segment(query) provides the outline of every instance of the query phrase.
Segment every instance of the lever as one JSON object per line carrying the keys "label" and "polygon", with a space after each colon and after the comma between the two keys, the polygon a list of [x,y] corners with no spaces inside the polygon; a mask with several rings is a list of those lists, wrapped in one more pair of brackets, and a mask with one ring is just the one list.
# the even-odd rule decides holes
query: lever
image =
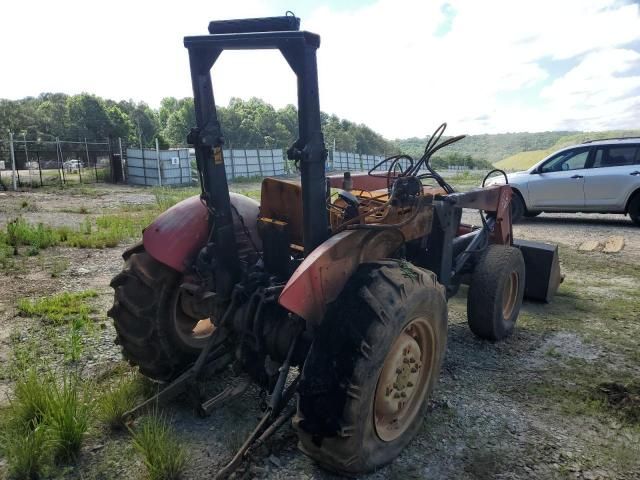
{"label": "lever", "polygon": [[575,179],[580,179],[584,177],[581,175],[575,174],[577,175],[574,175],[570,178]]}

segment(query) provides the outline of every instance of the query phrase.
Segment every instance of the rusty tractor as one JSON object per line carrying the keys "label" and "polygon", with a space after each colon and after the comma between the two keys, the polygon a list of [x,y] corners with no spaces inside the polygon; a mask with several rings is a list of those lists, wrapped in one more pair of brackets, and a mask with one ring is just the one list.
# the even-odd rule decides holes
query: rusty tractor
{"label": "rusty tractor", "polygon": [[[243,392],[251,381],[265,389],[264,416],[228,465],[217,476],[226,477],[280,426],[292,421],[302,451],[329,470],[349,475],[370,471],[392,461],[418,432],[443,362],[447,338],[447,301],[464,284],[468,285],[468,323],[472,332],[484,340],[498,341],[512,334],[524,297],[549,302],[560,280],[556,246],[513,240],[510,205],[512,194],[510,185],[496,185],[459,193],[429,165],[432,154],[463,137],[443,138],[445,123],[436,130],[419,159],[397,154],[382,161],[369,172],[326,176],[327,153],[321,127],[316,57],[320,36],[299,29],[299,18],[289,16],[210,22],[208,35],[186,37],[197,123],[187,138],[195,150],[202,193],[171,207],[144,230],[141,243],[124,252],[125,269],[112,280],[116,300],[110,312],[124,357],[148,377],[162,383],[160,392],[128,414],[132,415],[151,404],[174,397],[223,369],[232,369],[238,380],[211,399],[197,398],[198,409],[203,415]],[[223,50],[278,49],[297,76],[299,138],[286,152],[299,168],[300,181],[265,177],[260,202],[229,192],[223,155],[223,138],[213,95],[210,70]],[[461,223],[463,208],[479,211],[479,227]]]}

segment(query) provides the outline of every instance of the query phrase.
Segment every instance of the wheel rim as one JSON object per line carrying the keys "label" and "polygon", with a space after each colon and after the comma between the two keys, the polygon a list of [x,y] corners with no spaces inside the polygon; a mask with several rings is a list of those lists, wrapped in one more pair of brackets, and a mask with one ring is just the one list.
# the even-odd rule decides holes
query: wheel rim
{"label": "wheel rim", "polygon": [[413,422],[424,401],[432,373],[436,349],[434,336],[430,325],[426,318],[419,317],[408,323],[396,339],[387,355],[378,379],[374,401],[374,427],[379,438],[387,443],[401,436]]}
{"label": "wheel rim", "polygon": [[512,271],[505,282],[503,289],[502,302],[503,318],[508,321],[512,314],[517,301],[519,286],[519,277],[516,271]]}
{"label": "wheel rim", "polygon": [[210,318],[200,319],[190,315],[183,309],[183,302],[188,300],[184,299],[182,295],[189,295],[183,292],[177,292],[174,296],[172,312],[172,317],[174,328],[181,342],[186,346],[193,349],[203,349],[208,339],[216,329]]}

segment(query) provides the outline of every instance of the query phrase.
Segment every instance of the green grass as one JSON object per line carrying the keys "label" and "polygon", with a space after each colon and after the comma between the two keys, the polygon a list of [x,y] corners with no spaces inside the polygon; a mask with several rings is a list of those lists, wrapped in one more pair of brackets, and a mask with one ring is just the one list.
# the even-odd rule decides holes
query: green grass
{"label": "green grass", "polygon": [[[0,237],[0,247],[2,251],[0,255],[0,262],[7,261],[9,247],[16,247],[27,246],[26,255],[37,255],[40,250],[59,245],[81,248],[95,248],[99,249],[117,246],[122,241],[139,237],[143,229],[150,224],[160,211],[156,209],[129,214],[110,214],[97,217],[94,221],[88,218],[76,228],[64,227],[53,227],[40,223],[34,226],[20,217],[9,223]],[[11,248],[11,253],[15,250]]]}
{"label": "green grass", "polygon": [[28,366],[23,370],[19,370],[14,373],[16,379],[14,387],[14,397],[11,403],[12,418],[16,424],[21,425],[40,424],[47,409],[53,378],[49,372],[42,373],[32,366]]}
{"label": "green grass", "polygon": [[168,418],[154,411],[150,416],[142,418],[139,425],[132,432],[134,447],[141,456],[150,480],[171,480],[180,478],[187,461],[186,452],[175,435]]}
{"label": "green grass", "polygon": [[122,430],[125,426],[123,415],[128,411],[135,407],[142,399],[145,390],[145,386],[137,375],[130,371],[130,372],[117,379],[116,383],[112,384],[101,397],[97,400],[97,417],[101,423],[114,430]]}
{"label": "green grass", "polygon": [[538,150],[522,152],[512,155],[494,164],[496,168],[507,170],[523,170],[527,169],[550,154],[557,150],[557,148],[553,147],[545,150]]}
{"label": "green grass", "polygon": [[52,437],[55,441],[54,446],[54,455],[57,461],[68,461],[74,459],[78,453],[89,426],[91,415],[91,404],[88,386],[83,383],[79,375],[68,371],[63,374],[61,382],[54,382],[50,391],[44,417],[44,423],[51,432]]}
{"label": "green grass", "polygon": [[36,300],[22,299],[18,299],[18,310],[25,316],[37,317],[46,323],[59,325],[76,322],[89,322],[89,314],[96,311],[85,299],[97,297],[97,292],[93,290],[88,290],[75,293],[66,292],[56,295],[41,298]]}
{"label": "green grass", "polygon": [[49,267],[50,269],[50,273],[52,278],[57,278],[61,276],[61,274],[69,268],[70,262],[67,258],[63,257],[54,258],[51,263]]}
{"label": "green grass", "polygon": [[49,469],[51,462],[50,434],[46,426],[31,423],[21,427],[5,428],[0,435],[0,445],[7,460],[9,478],[35,480],[43,477]]}
{"label": "green grass", "polygon": [[87,329],[87,325],[90,325],[85,316],[75,316],[70,323],[70,328],[65,346],[64,347],[64,357],[67,362],[78,362],[84,350],[84,339],[83,332]]}
{"label": "green grass", "polygon": [[52,462],[65,462],[73,459],[78,453],[89,426],[91,415],[91,407],[89,389],[76,372],[65,369],[57,379],[50,369],[36,367],[37,359],[33,359],[27,368],[14,371],[15,385],[13,394],[1,425],[0,446],[8,461],[9,470],[14,478],[40,478],[46,470],[53,467]]}
{"label": "green grass", "polygon": [[37,249],[44,249],[56,245],[60,243],[60,234],[56,230],[41,223],[37,225],[32,225],[21,218],[17,218],[6,225],[6,235],[4,239],[8,245],[15,246],[30,246]]}

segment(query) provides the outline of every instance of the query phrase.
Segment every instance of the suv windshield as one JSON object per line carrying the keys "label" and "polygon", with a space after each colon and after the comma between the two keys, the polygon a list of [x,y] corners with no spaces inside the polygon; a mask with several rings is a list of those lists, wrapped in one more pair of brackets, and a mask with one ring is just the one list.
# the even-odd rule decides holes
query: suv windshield
{"label": "suv windshield", "polygon": [[559,153],[551,158],[540,167],[540,172],[544,173],[584,169],[588,158],[589,148],[581,148],[564,151]]}

